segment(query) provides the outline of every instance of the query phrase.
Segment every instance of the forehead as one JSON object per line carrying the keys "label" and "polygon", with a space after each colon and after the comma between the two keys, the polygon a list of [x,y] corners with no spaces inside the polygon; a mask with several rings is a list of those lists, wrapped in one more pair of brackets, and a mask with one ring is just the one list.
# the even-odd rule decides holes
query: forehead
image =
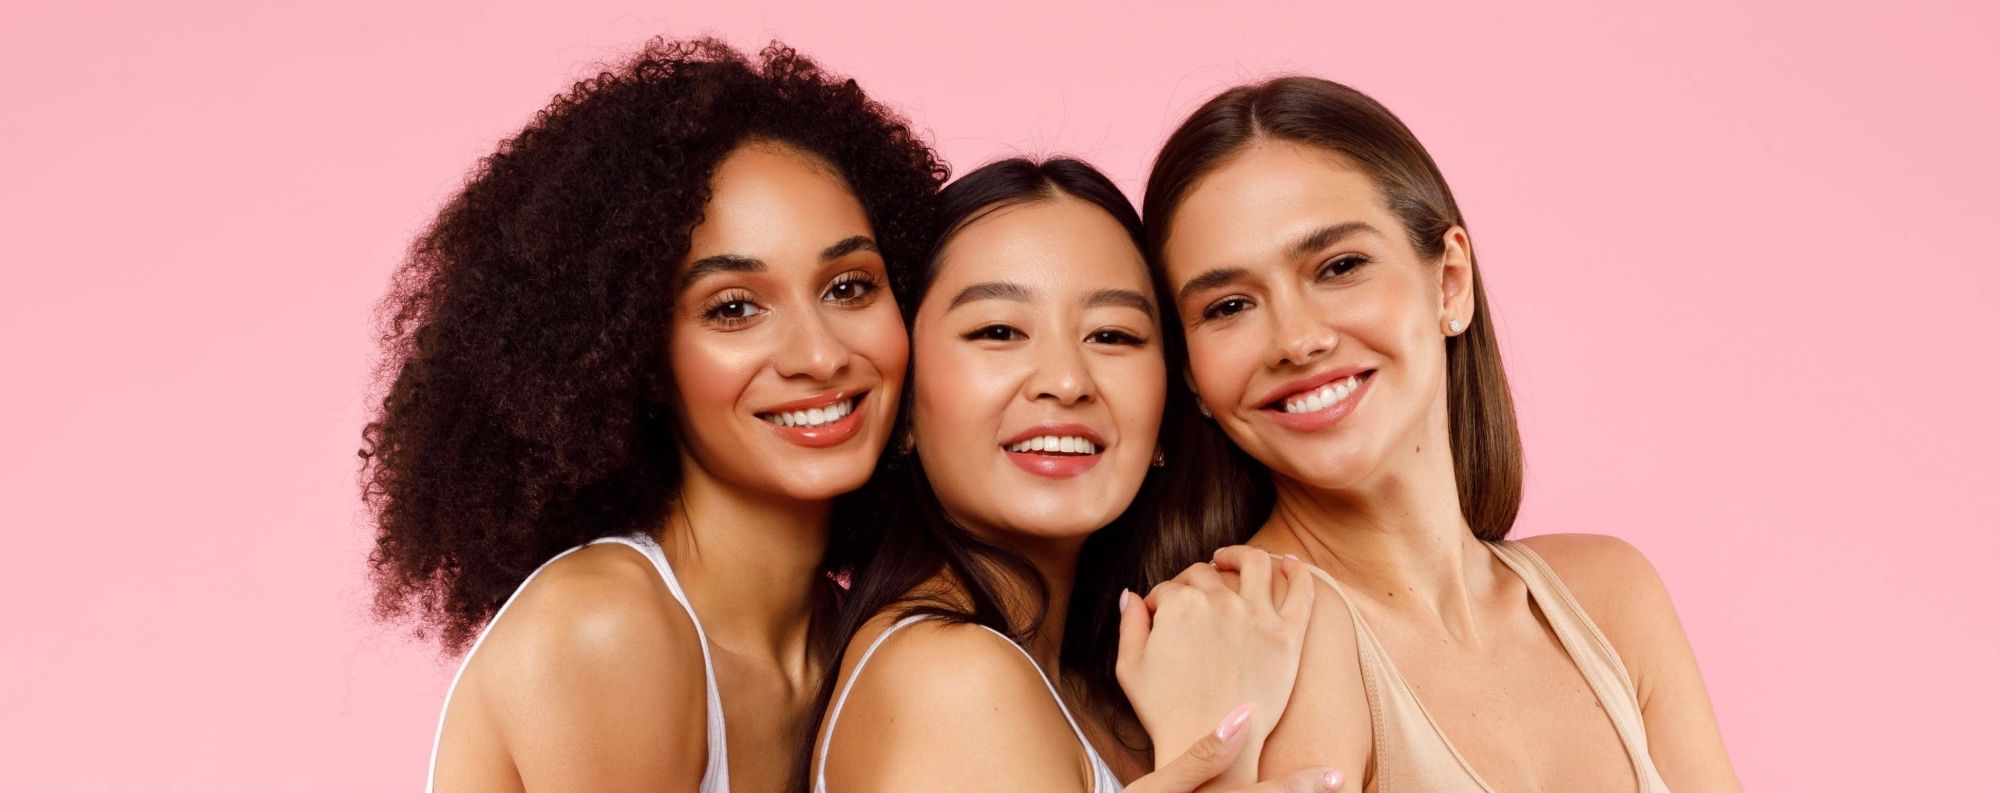
{"label": "forehead", "polygon": [[950,298],[955,286],[994,281],[1013,282],[1047,295],[1071,294],[1109,288],[1133,289],[1150,295],[1144,259],[1126,230],[1103,209],[1072,197],[1061,195],[998,209],[974,221],[955,234],[941,252],[941,266],[926,302]]}
{"label": "forehead", "polygon": [[871,235],[866,213],[843,178],[825,162],[783,144],[752,141],[736,149],[719,163],[710,180],[710,199],[703,208],[701,221],[691,232],[689,260],[724,253],[779,260],[789,253],[809,252],[814,256],[829,243],[855,235]]}
{"label": "forehead", "polygon": [[1256,265],[1284,259],[1286,248],[1294,241],[1330,224],[1363,221],[1385,230],[1402,227],[1385,205],[1374,179],[1345,155],[1297,143],[1266,140],[1252,145],[1197,181],[1174,214],[1171,232],[1162,250],[1169,272],[1178,278],[1190,277],[1197,268]]}

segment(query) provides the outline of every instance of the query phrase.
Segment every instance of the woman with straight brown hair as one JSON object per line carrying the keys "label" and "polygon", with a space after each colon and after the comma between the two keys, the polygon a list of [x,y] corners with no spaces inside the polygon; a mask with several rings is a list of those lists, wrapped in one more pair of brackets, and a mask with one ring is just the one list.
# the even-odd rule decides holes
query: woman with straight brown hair
{"label": "woman with straight brown hair", "polygon": [[1508,388],[1466,224],[1438,168],[1409,130],[1381,104],[1347,86],[1309,77],[1288,77],[1226,91],[1197,110],[1170,137],[1154,166],[1144,199],[1150,254],[1175,327],[1186,335],[1184,374],[1202,409],[1183,426],[1213,465],[1176,468],[1164,493],[1207,507],[1192,525],[1162,527],[1180,539],[1147,565],[1156,578],[1217,546],[1243,543],[1310,561],[1321,583],[1293,697],[1260,758],[1266,770],[1313,764],[1367,770],[1362,789],[1374,791],[1707,791],[1739,789],[1688,643],[1659,576],[1633,547],[1612,537],[1572,534],[1507,541],[1520,501],[1522,453]]}

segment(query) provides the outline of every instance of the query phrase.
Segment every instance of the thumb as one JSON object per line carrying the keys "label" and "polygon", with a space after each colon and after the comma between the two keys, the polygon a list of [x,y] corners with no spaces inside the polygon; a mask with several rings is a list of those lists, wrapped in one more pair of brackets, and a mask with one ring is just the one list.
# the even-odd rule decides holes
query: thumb
{"label": "thumb", "polygon": [[1127,793],[1190,793],[1226,770],[1240,753],[1247,740],[1246,725],[1256,703],[1245,703],[1225,716],[1216,730],[1209,732],[1171,762],[1126,787]]}
{"label": "thumb", "polygon": [[1139,596],[1127,590],[1121,590],[1120,599],[1119,638],[1115,662],[1116,668],[1122,670],[1137,662],[1150,634],[1151,624],[1151,612]]}

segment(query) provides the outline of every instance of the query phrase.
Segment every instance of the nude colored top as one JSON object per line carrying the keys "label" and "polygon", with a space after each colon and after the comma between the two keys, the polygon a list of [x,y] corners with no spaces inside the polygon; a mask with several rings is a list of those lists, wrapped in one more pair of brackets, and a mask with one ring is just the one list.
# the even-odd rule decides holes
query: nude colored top
{"label": "nude colored top", "polygon": [[[1445,736],[1398,670],[1341,586],[1325,571],[1312,567],[1311,571],[1338,593],[1352,615],[1365,690],[1369,704],[1374,745],[1375,789],[1380,793],[1495,793]],[[1636,773],[1639,793],[1669,793],[1651,757],[1635,687],[1617,653],[1549,566],[1529,547],[1513,541],[1487,542],[1495,555],[1522,579],[1531,597],[1607,713]]]}

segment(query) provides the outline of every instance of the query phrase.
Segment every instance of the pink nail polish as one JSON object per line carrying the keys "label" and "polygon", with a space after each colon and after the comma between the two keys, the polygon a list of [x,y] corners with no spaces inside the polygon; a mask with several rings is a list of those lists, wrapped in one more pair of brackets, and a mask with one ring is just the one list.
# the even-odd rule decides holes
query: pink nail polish
{"label": "pink nail polish", "polygon": [[1128,590],[1121,590],[1118,608],[1121,614],[1125,611],[1129,603],[1132,593]]}
{"label": "pink nail polish", "polygon": [[1216,735],[1219,739],[1226,741],[1232,738],[1240,732],[1247,723],[1248,718],[1254,708],[1255,703],[1245,703],[1226,715],[1217,730]]}
{"label": "pink nail polish", "polygon": [[1283,558],[1298,561],[1300,560],[1300,557],[1290,553],[1283,554]]}
{"label": "pink nail polish", "polygon": [[1327,771],[1323,776],[1322,781],[1325,790],[1330,792],[1338,789],[1344,780],[1341,774],[1336,771]]}

